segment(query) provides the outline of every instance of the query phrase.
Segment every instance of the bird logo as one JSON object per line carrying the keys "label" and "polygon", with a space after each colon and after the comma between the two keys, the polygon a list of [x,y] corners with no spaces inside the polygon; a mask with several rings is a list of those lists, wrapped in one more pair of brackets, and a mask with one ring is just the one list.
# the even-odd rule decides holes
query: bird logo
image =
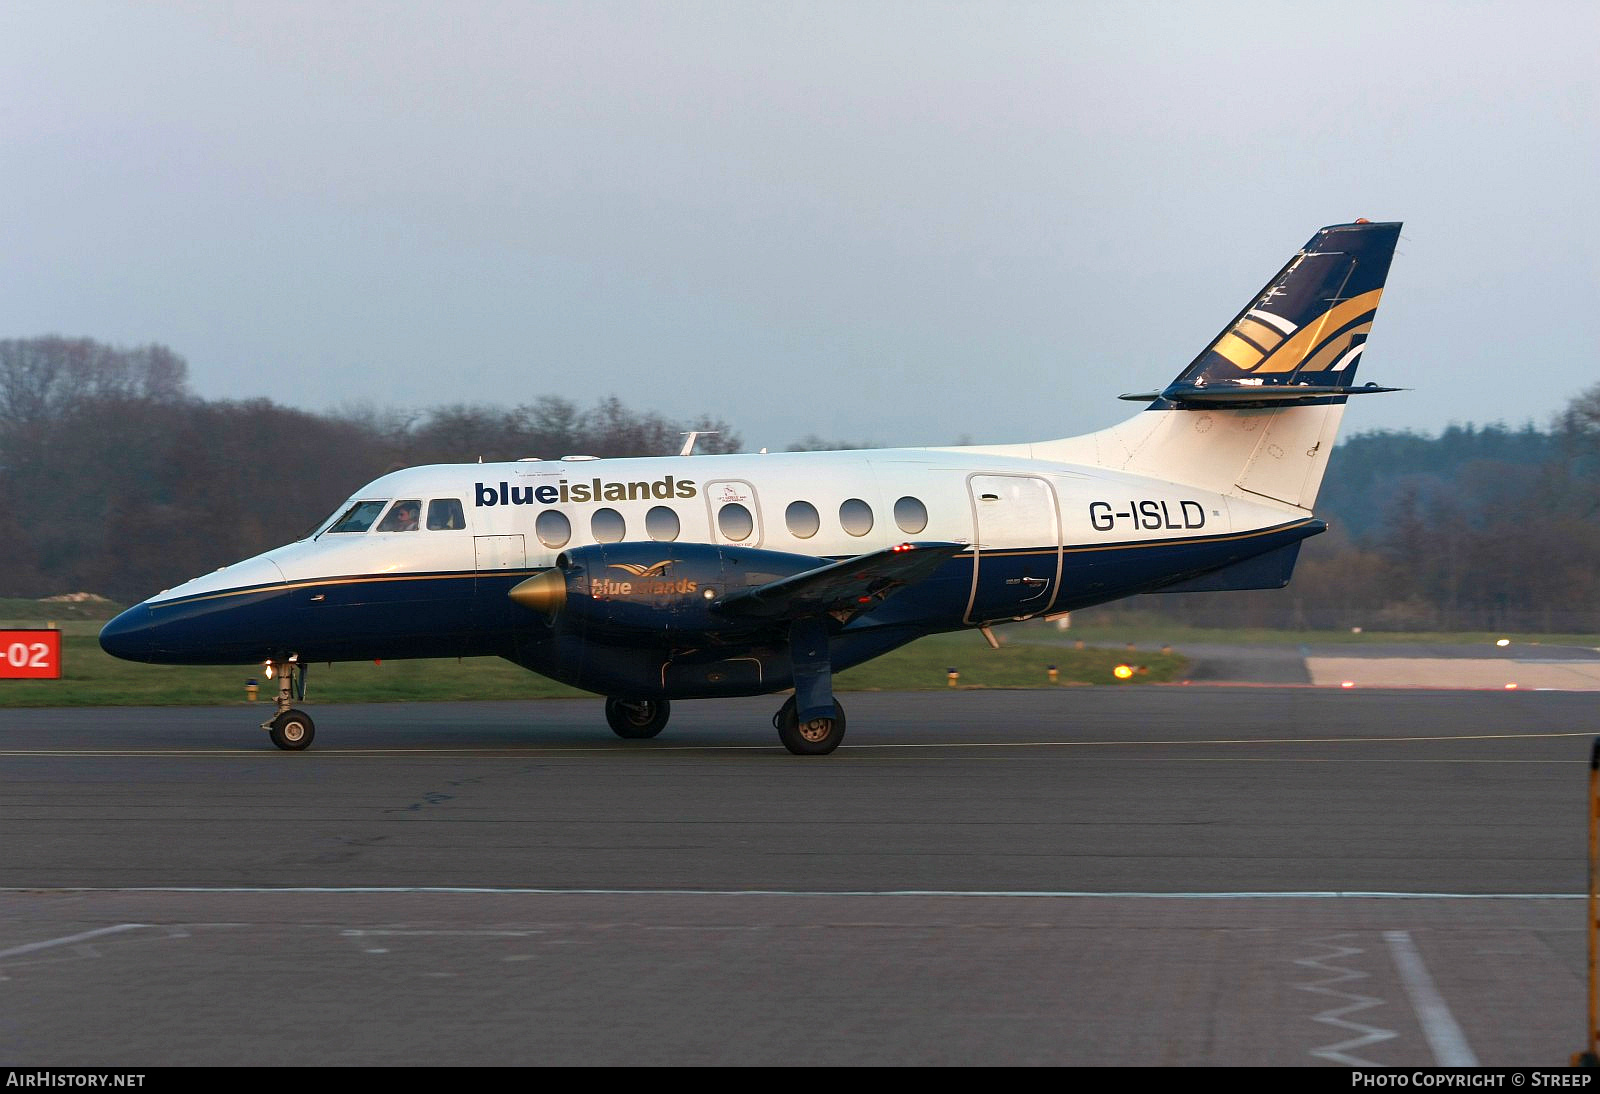
{"label": "bird logo", "polygon": [[649,566],[643,566],[636,564],[611,564],[609,568],[620,569],[639,579],[663,577],[671,564],[671,559],[661,561]]}

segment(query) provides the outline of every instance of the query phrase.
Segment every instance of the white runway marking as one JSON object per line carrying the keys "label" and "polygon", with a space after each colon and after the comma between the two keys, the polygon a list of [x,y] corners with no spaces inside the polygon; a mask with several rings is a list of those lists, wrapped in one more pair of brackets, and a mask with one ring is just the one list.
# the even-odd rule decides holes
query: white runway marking
{"label": "white runway marking", "polygon": [[1371,974],[1330,962],[1335,959],[1342,960],[1366,953],[1364,949],[1339,942],[1355,936],[1344,934],[1313,940],[1317,945],[1328,948],[1329,952],[1316,957],[1296,959],[1295,964],[1332,975],[1317,981],[1296,985],[1300,990],[1332,998],[1335,1005],[1313,1016],[1311,1020],[1356,1035],[1343,1041],[1311,1050],[1310,1055],[1352,1067],[1380,1066],[1373,1061],[1351,1054],[1353,1050],[1393,1039],[1399,1035],[1395,1031],[1351,1020],[1350,1016],[1364,1010],[1383,1005],[1385,1001],[1380,997],[1348,991],[1336,985],[1352,986],[1354,981],[1368,979]]}
{"label": "white runway marking", "polygon": [[[903,742],[844,745],[838,755],[877,751],[917,751],[962,749],[1085,748],[1420,743],[1553,739],[1594,736],[1593,731],[1563,731],[1557,732],[1379,737],[1370,736],[1332,737],[1183,739]],[[644,746],[607,743],[594,745],[516,745],[458,748],[447,747],[318,749],[310,757],[378,757],[452,755],[518,759],[526,756],[559,753],[616,753],[634,756],[662,752],[784,752],[781,745],[747,744],[683,745],[652,744]],[[166,758],[236,756],[273,757],[277,752],[256,748],[152,749],[0,749],[0,758],[39,757]],[[1559,760],[1525,762],[1584,762],[1580,759],[1571,761]],[[1499,760],[1451,762],[1511,762]]]}
{"label": "white runway marking", "polygon": [[151,925],[135,923],[126,923],[95,929],[64,937],[38,942],[23,944],[0,951],[0,959],[23,955],[59,946],[72,944],[107,935],[146,928]]}
{"label": "white runway marking", "polygon": [[1383,932],[1437,1064],[1442,1067],[1479,1067],[1479,1061],[1468,1045],[1465,1036],[1436,987],[1408,931],[1391,930]]}
{"label": "white runway marking", "polygon": [[423,937],[443,936],[448,937],[525,937],[547,933],[543,929],[523,930],[470,929],[398,929],[348,928],[340,931],[342,935],[348,937],[390,936]]}
{"label": "white runway marking", "polygon": [[997,890],[849,890],[546,888],[430,886],[268,887],[236,886],[56,887],[0,887],[0,895],[110,893],[364,895],[529,895],[865,897],[948,897],[1179,900],[1348,900],[1353,899],[1412,900],[1586,900],[1587,893],[1469,893],[1365,891],[1239,891],[1208,892]]}

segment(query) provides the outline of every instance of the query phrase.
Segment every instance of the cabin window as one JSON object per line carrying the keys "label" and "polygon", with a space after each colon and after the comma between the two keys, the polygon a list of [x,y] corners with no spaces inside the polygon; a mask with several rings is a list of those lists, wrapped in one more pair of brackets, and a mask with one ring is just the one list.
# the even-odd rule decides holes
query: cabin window
{"label": "cabin window", "polygon": [[328,530],[332,533],[367,532],[382,511],[387,501],[363,501],[355,504]]}
{"label": "cabin window", "polygon": [[853,536],[864,536],[871,531],[874,521],[872,510],[868,503],[860,499],[851,498],[841,503],[839,511],[840,524],[847,533]]}
{"label": "cabin window", "polygon": [[431,530],[457,530],[466,528],[463,509],[460,500],[452,499],[433,499],[428,504],[427,528]]}
{"label": "cabin window", "polygon": [[547,509],[540,513],[535,523],[535,532],[538,539],[544,546],[555,549],[565,546],[571,538],[571,524],[567,516],[558,510]]}
{"label": "cabin window", "polygon": [[749,509],[739,503],[730,503],[722,506],[718,513],[718,525],[723,536],[728,540],[740,541],[750,538],[755,528],[754,519]]}
{"label": "cabin window", "polygon": [[403,499],[395,502],[376,530],[382,532],[418,531],[421,512],[421,503],[419,499]]}
{"label": "cabin window", "polygon": [[905,496],[896,501],[893,511],[895,522],[902,532],[909,534],[920,534],[928,526],[928,514],[925,506],[917,497]]}
{"label": "cabin window", "polygon": [[676,541],[681,530],[680,518],[674,510],[665,506],[654,506],[647,512],[645,522],[646,532],[652,540],[664,542]]}
{"label": "cabin window", "polygon": [[619,542],[625,538],[626,530],[625,520],[617,510],[608,507],[596,510],[591,519],[591,532],[597,543]]}
{"label": "cabin window", "polygon": [[805,501],[795,501],[788,506],[785,515],[787,526],[791,534],[797,538],[808,539],[816,535],[820,528],[820,516],[815,506]]}

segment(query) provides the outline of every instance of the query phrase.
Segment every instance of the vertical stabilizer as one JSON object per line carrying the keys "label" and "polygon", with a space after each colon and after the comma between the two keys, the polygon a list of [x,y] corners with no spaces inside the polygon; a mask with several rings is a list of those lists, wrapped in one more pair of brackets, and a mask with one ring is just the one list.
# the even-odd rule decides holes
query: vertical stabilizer
{"label": "vertical stabilizer", "polygon": [[1149,410],[1120,425],[1085,438],[1035,447],[1036,452],[1199,485],[1222,492],[1254,496],[1309,510],[1315,500],[1348,396],[1395,389],[1353,383],[1383,290],[1401,224],[1358,222],[1325,227],[1314,235],[1164,390],[1128,398],[1150,401]]}
{"label": "vertical stabilizer", "polygon": [[1376,312],[1401,227],[1400,223],[1357,223],[1326,227],[1317,233],[1178,377],[1162,396],[1174,399],[1211,388],[1351,387]]}

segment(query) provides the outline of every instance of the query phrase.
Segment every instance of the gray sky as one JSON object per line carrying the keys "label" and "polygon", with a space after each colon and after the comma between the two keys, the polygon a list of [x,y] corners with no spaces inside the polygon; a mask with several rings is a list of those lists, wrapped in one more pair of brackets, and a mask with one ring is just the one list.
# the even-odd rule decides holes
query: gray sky
{"label": "gray sky", "polygon": [[607,396],[675,418],[708,413],[729,419],[751,447],[779,447],[808,433],[893,444],[1046,439],[1103,427],[1135,409],[1114,396],[1168,382],[1316,227],[1361,216],[1408,222],[1360,378],[1416,390],[1353,403],[1346,428],[1441,428],[1451,422],[1539,422],[1600,377],[1600,5],[1589,3],[1096,4],[692,3],[111,3],[5,0],[0,18],[0,338],[57,333],[123,344],[162,342],[189,359],[193,386],[205,397],[265,396],[314,410],[359,401],[398,406]]}

